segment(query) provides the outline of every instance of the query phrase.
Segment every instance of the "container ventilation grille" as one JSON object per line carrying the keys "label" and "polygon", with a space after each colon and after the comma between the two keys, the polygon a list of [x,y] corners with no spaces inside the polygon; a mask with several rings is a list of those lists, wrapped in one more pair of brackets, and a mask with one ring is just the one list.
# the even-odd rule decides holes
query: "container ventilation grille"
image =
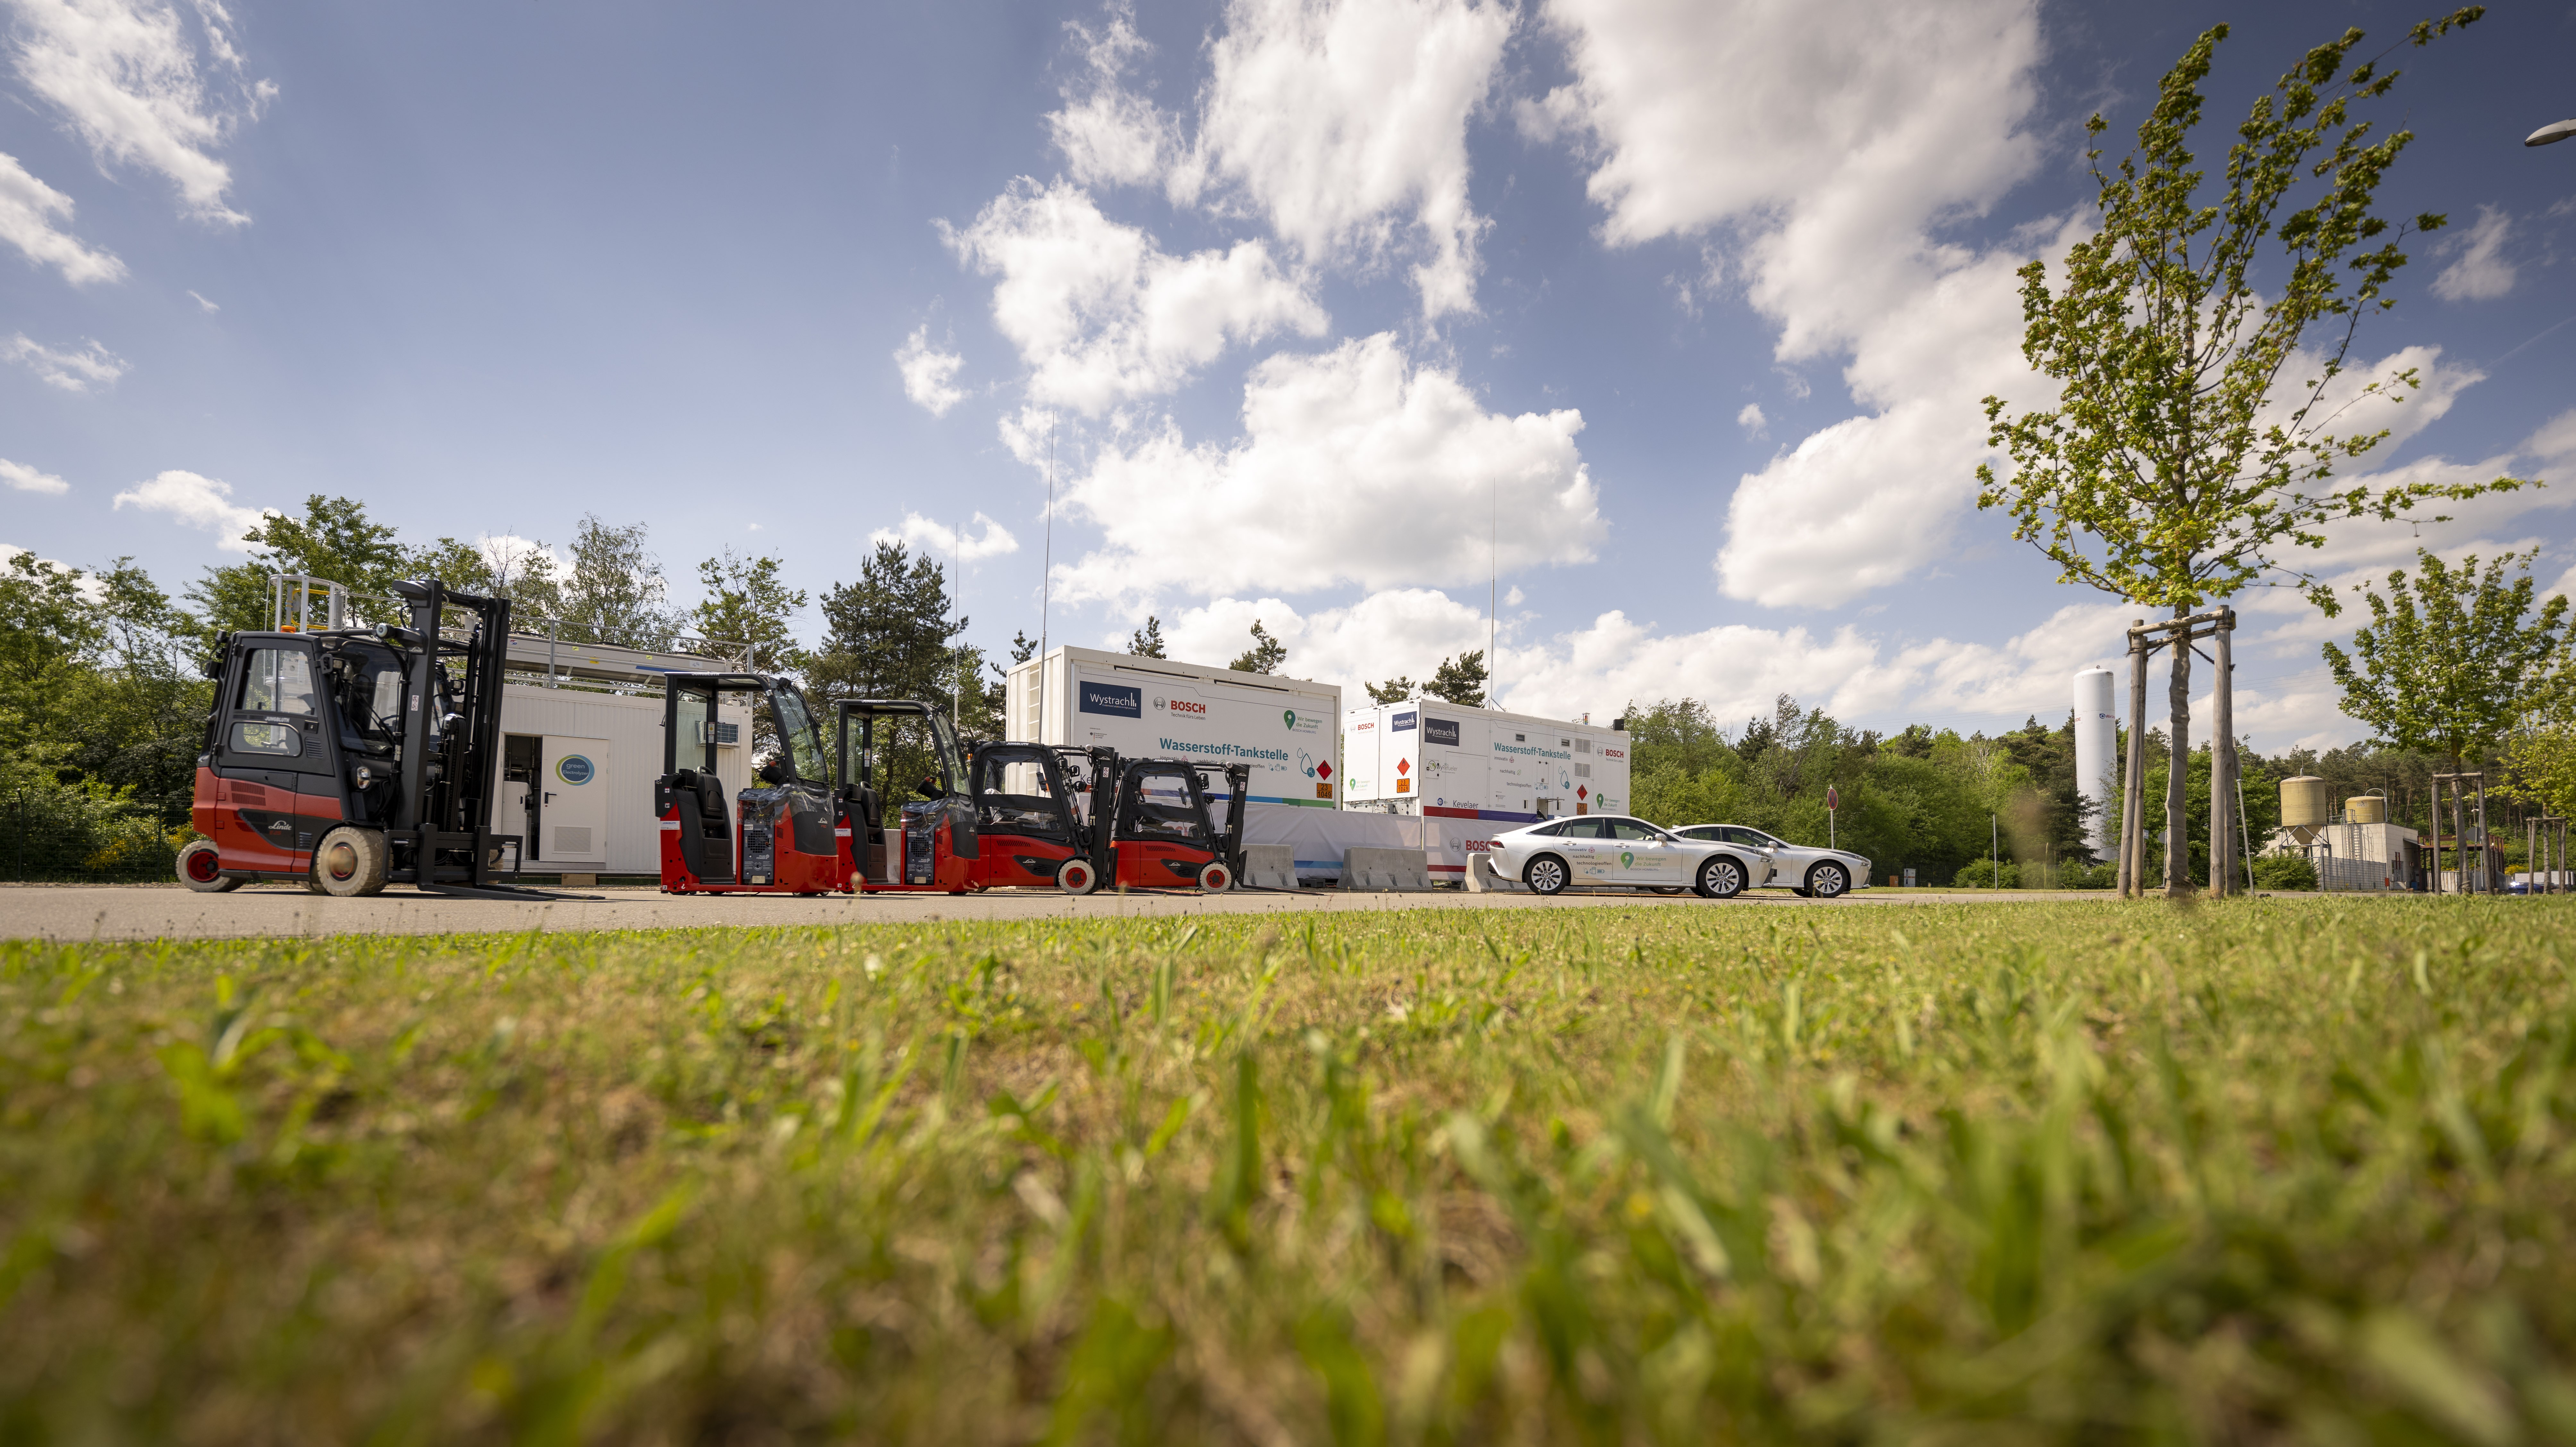
{"label": "container ventilation grille", "polygon": [[585,857],[591,853],[593,830],[587,826],[558,826],[555,832],[555,848],[553,852],[560,856]]}

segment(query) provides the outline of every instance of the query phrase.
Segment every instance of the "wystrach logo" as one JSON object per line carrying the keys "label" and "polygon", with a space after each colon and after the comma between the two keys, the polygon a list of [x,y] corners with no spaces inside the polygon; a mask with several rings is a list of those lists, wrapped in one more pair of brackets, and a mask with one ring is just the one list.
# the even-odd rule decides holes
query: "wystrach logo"
{"label": "wystrach logo", "polygon": [[1458,721],[1426,717],[1422,721],[1422,731],[1425,742],[1455,747],[1460,745],[1460,726]]}
{"label": "wystrach logo", "polygon": [[1391,731],[1410,731],[1416,728],[1417,713],[1413,711],[1404,711],[1393,716]]}
{"label": "wystrach logo", "polygon": [[1084,682],[1079,685],[1079,711],[1141,719],[1143,701],[1140,688],[1134,686]]}

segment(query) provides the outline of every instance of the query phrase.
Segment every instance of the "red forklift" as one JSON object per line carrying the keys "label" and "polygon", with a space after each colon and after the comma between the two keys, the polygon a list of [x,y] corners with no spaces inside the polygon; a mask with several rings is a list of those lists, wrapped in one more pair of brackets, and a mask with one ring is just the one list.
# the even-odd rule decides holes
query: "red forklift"
{"label": "red forklift", "polygon": [[[1103,882],[1118,888],[1164,889],[1194,887],[1213,893],[1232,889],[1240,876],[1250,768],[1245,764],[1199,764],[1173,759],[1121,760],[1111,753],[1093,782],[1093,856]],[[1205,776],[1221,773],[1226,781],[1226,820],[1221,828],[1213,822]]]}
{"label": "red forklift", "polygon": [[[665,676],[665,768],[654,784],[660,835],[661,889],[687,895],[741,893],[815,895],[850,890],[849,822],[831,784],[830,760],[822,751],[820,731],[800,690],[788,679],[760,674],[676,673]],[[731,801],[716,769],[724,725],[719,719],[719,702],[727,694],[754,694],[755,736],[772,755],[758,768],[758,782]]]}
{"label": "red forklift", "polygon": [[[409,625],[225,633],[204,668],[217,684],[197,765],[191,821],[203,836],[179,851],[176,873],[192,891],[221,893],[255,881],[299,881],[315,892],[342,897],[376,895],[392,882],[447,896],[529,899],[594,899],[516,887],[499,878],[517,872],[521,839],[485,827],[501,774],[500,699],[508,646],[510,602],[451,589],[431,579],[395,583],[392,591],[408,607]],[[442,628],[451,610],[467,617],[460,639]]]}

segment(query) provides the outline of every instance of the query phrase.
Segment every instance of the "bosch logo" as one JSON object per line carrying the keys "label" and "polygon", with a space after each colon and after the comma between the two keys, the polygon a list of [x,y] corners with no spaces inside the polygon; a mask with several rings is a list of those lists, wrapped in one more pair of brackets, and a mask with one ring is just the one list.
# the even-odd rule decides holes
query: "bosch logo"
{"label": "bosch logo", "polygon": [[1599,751],[1603,757],[1619,759],[1624,759],[1625,755],[1623,751],[1611,748],[1604,748]]}
{"label": "bosch logo", "polygon": [[1158,700],[1158,705],[1170,712],[1191,714],[1203,716],[1208,712],[1206,706],[1196,702],[1178,699],[1173,699],[1166,702]]}

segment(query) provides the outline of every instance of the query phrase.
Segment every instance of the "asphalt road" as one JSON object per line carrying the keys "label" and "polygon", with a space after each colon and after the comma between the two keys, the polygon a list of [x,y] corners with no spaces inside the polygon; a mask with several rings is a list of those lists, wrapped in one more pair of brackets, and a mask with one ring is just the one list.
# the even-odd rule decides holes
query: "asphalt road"
{"label": "asphalt road", "polygon": [[1295,914],[1378,910],[1584,908],[1649,904],[1673,908],[1872,908],[1936,902],[2022,902],[2062,896],[2016,891],[1987,896],[1866,891],[1835,902],[1801,900],[1782,891],[1764,889],[1727,903],[1622,891],[1572,893],[1545,900],[1522,894],[1237,891],[1213,897],[1192,892],[1107,894],[1078,899],[1047,891],[997,891],[974,895],[883,895],[866,897],[670,896],[651,888],[604,888],[580,892],[604,895],[602,902],[529,902],[456,899],[415,894],[398,886],[370,899],[333,899],[288,886],[254,886],[219,895],[197,894],[176,886],[0,886],[0,939],[71,941],[603,930],[984,920],[1113,918],[1210,914]]}

